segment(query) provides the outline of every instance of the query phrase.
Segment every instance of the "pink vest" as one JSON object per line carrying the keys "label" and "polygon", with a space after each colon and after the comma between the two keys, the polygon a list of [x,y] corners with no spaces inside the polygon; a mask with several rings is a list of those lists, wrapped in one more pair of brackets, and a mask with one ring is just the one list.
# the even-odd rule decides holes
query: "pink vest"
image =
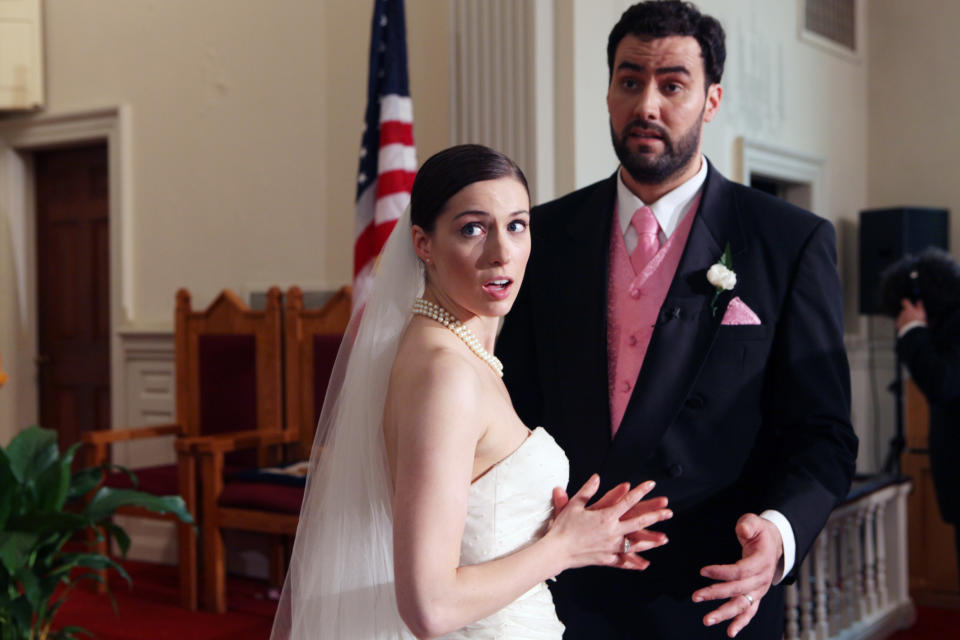
{"label": "pink vest", "polygon": [[685,246],[700,199],[698,195],[671,236],[639,274],[634,272],[615,210],[610,239],[607,318],[608,389],[611,418],[611,437],[616,434],[624,415],[653,333],[654,326],[673,279]]}

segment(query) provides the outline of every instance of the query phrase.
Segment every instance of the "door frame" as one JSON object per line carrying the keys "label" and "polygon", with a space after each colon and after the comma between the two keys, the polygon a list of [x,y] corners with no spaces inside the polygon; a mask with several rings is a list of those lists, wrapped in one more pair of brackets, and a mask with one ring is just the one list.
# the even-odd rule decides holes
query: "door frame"
{"label": "door frame", "polygon": [[39,417],[36,356],[38,352],[37,266],[35,187],[32,151],[104,141],[107,145],[109,193],[109,247],[111,424],[103,427],[116,428],[123,424],[122,407],[122,354],[119,330],[134,321],[134,269],[130,137],[130,109],[123,105],[55,115],[40,115],[0,121],[0,211],[6,210],[12,243],[18,316],[10,318],[17,333],[17,348],[11,361],[10,377],[15,386],[17,430],[37,421]]}

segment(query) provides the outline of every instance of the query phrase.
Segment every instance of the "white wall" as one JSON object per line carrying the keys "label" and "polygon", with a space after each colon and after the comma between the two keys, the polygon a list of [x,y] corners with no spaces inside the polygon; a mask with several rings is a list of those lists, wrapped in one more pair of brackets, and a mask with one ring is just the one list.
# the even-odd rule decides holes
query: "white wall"
{"label": "white wall", "polygon": [[[351,281],[357,158],[364,114],[372,0],[206,0],[202,1],[50,0],[44,3],[47,104],[38,117],[67,114],[98,107],[124,105],[129,106],[133,223],[133,302],[127,325],[172,327],[174,292],[183,285],[192,290],[195,307],[204,307],[225,286],[243,293],[271,285],[334,288]],[[407,29],[416,138],[420,160],[449,144],[449,19],[445,2],[407,1]],[[5,369],[16,364],[11,353],[27,331],[9,310],[17,308],[12,259],[13,241],[4,212],[0,212],[0,347]],[[0,390],[0,442],[5,442],[36,409],[16,413],[17,384],[32,384],[32,365],[22,356],[20,379]]]}
{"label": "white wall", "polygon": [[[871,0],[869,20],[870,39],[868,109],[868,207],[876,208],[906,205],[944,207],[951,211],[950,238],[951,253],[958,257],[960,249],[960,159],[956,150],[960,147],[960,85],[956,78],[956,26],[960,21],[960,4],[952,0],[917,0],[913,2],[894,0]],[[879,439],[883,446],[893,433],[892,396],[883,389],[893,375],[893,323],[888,319],[876,318],[870,332],[872,350],[887,364],[880,371],[877,384],[881,400],[877,411]]]}
{"label": "white wall", "polygon": [[951,249],[955,256],[960,250],[960,180],[960,83],[957,79],[957,26],[960,22],[960,4],[954,0],[923,0],[905,3],[898,0],[870,0],[870,26],[871,36],[869,100],[869,180],[868,199],[870,207],[909,205],[944,207],[951,209]]}

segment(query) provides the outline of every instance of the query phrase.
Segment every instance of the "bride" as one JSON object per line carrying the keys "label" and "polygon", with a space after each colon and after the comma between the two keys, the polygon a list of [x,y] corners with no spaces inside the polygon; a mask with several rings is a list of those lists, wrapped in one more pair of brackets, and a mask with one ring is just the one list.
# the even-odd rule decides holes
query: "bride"
{"label": "bride", "polygon": [[545,581],[566,569],[593,564],[640,570],[648,564],[637,553],[667,542],[664,535],[644,529],[671,516],[664,498],[642,500],[654,483],[618,486],[588,506],[600,484],[596,475],[567,500],[568,465],[562,450],[542,428],[528,429],[517,417],[501,379],[501,364],[492,353],[499,319],[509,311],[519,289],[530,250],[528,188],[521,170],[506,156],[480,145],[461,145],[433,155],[419,170],[412,191],[410,208],[398,222],[382,254],[368,305],[353,318],[334,370],[318,429],[293,555],[273,629],[272,638],[530,638],[559,639],[563,632]]}

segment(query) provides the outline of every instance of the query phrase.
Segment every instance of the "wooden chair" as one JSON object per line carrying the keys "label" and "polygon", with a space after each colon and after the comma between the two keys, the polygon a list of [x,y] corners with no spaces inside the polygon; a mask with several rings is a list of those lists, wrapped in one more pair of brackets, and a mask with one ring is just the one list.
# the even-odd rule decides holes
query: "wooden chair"
{"label": "wooden chair", "polygon": [[[211,434],[232,435],[236,432],[281,432],[283,427],[282,386],[282,315],[280,290],[274,286],[268,293],[265,311],[251,311],[232,291],[224,290],[205,311],[192,311],[188,290],[177,291],[175,316],[176,424],[86,432],[82,440],[88,445],[87,461],[92,467],[108,462],[110,444],[159,437],[173,437],[177,463],[133,470],[139,479],[139,489],[158,495],[181,494],[196,522],[203,521],[197,510],[197,469],[191,448],[179,445],[191,438]],[[193,527],[177,522],[181,602],[189,611],[197,608],[198,593],[196,536]],[[271,451],[261,448],[229,459],[225,470],[270,462]],[[129,476],[121,472],[106,473],[104,484],[118,488],[132,488]],[[121,508],[118,514],[175,521],[174,518],[132,508]],[[101,540],[96,544],[103,553],[107,551],[107,541]]]}
{"label": "wooden chair", "polygon": [[295,534],[304,490],[302,482],[281,484],[249,476],[224,480],[225,455],[251,447],[288,444],[301,459],[308,458],[328,379],[350,317],[351,291],[349,287],[341,288],[320,310],[303,309],[303,295],[296,286],[287,292],[284,311],[287,430],[282,435],[252,434],[246,437],[222,437],[200,438],[183,445],[193,447],[199,459],[201,479],[203,520],[201,524],[204,580],[204,604],[208,609],[221,613],[226,611],[226,571],[222,529],[237,529],[268,534],[272,539],[270,563],[272,584],[281,586],[286,552],[278,542]]}

